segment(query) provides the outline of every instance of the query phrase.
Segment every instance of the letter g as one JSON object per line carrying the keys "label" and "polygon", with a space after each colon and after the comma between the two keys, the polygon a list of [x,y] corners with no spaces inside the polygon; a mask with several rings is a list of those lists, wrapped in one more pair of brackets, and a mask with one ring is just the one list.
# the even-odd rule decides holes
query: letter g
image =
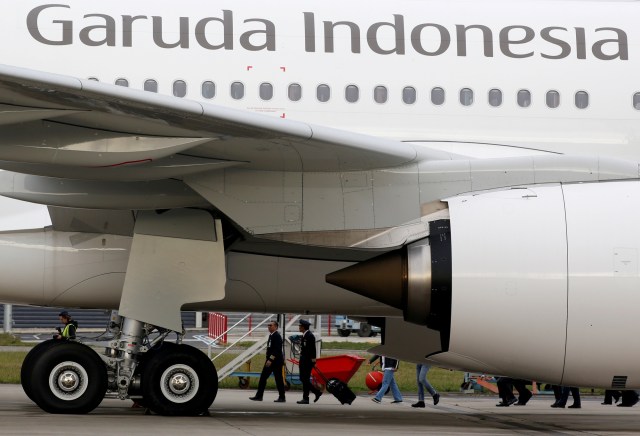
{"label": "letter g", "polygon": [[27,27],[29,32],[34,39],[41,43],[49,45],[68,45],[72,44],[72,31],[73,25],[72,21],[54,20],[53,23],[62,24],[62,39],[58,40],[49,40],[42,35],[38,26],[38,19],[41,12],[46,9],[54,7],[71,8],[67,5],[57,4],[49,4],[47,5],[39,6],[30,11],[27,17]]}

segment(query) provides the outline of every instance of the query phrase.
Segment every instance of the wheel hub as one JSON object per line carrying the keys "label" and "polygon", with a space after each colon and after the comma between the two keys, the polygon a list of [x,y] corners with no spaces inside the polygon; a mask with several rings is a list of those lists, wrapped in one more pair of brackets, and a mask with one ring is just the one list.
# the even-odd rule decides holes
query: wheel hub
{"label": "wheel hub", "polygon": [[88,388],[89,378],[86,370],[80,363],[72,361],[64,361],[55,366],[51,371],[49,375],[49,387],[52,393],[58,398],[65,401],[71,401],[80,398]]}
{"label": "wheel hub", "polygon": [[191,400],[197,395],[199,387],[199,379],[195,370],[188,365],[180,364],[176,364],[166,369],[163,373],[160,379],[162,393],[166,398],[175,403],[185,403]]}
{"label": "wheel hub", "polygon": [[80,380],[77,374],[72,371],[67,370],[62,372],[58,378],[58,385],[62,390],[66,392],[70,392],[77,388],[79,384]]}
{"label": "wheel hub", "polygon": [[187,375],[183,373],[177,373],[172,375],[169,384],[169,389],[176,394],[182,394],[188,391],[191,384],[189,379]]}

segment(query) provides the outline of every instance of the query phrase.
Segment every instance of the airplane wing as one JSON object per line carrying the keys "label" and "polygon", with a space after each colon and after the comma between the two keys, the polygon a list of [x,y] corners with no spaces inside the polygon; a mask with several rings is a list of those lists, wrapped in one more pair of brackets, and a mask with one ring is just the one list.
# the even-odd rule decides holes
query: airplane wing
{"label": "airplane wing", "polygon": [[406,143],[255,113],[66,76],[8,66],[0,64],[0,129],[4,132],[0,139],[0,168],[12,171],[54,177],[127,181],[175,178],[207,170],[237,165],[252,169],[304,171],[347,171],[399,166],[420,159],[450,159],[447,153],[428,150]]}

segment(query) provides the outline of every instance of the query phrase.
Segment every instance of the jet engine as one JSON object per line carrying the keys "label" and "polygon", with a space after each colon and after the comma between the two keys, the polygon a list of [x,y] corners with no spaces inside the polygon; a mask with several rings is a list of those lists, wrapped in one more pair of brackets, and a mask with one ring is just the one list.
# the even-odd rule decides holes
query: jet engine
{"label": "jet engine", "polygon": [[596,386],[620,389],[640,388],[640,340],[640,318],[636,315],[640,302],[640,279],[638,261],[640,246],[640,181],[614,181],[610,182],[538,185],[468,194],[446,199],[450,218],[430,222],[430,236],[397,250],[327,275],[328,282],[403,310],[405,320],[440,332],[440,350],[429,350],[422,356],[442,365],[480,372],[505,375],[571,386]]}

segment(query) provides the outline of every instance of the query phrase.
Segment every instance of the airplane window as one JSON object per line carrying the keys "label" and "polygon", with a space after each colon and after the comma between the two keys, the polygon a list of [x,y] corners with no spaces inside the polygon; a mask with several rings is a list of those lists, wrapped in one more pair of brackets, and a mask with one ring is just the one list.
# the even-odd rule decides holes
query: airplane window
{"label": "airplane window", "polygon": [[552,90],[547,92],[546,97],[546,103],[549,108],[556,108],[559,106],[560,102],[560,96],[558,91]]}
{"label": "airplane window", "polygon": [[120,78],[115,80],[115,85],[119,86],[128,87],[129,85],[128,79]]}
{"label": "airplane window", "polygon": [[292,101],[298,101],[301,99],[302,95],[302,89],[300,84],[294,83],[289,85],[288,90],[288,98]]}
{"label": "airplane window", "polygon": [[442,88],[438,87],[436,87],[431,90],[431,102],[436,105],[441,105],[444,103],[445,99],[445,92]]}
{"label": "airplane window", "polygon": [[377,103],[386,103],[386,102],[388,98],[388,92],[386,87],[382,86],[376,86],[374,89],[374,101]]}
{"label": "airplane window", "polygon": [[317,86],[317,100],[321,102],[327,102],[330,98],[331,93],[330,88],[327,84],[322,84]]}
{"label": "airplane window", "polygon": [[173,95],[177,97],[185,97],[185,96],[187,92],[187,86],[185,82],[181,80],[175,80],[173,84]]}
{"label": "airplane window", "polygon": [[414,104],[416,101],[416,92],[415,88],[411,87],[405,87],[403,90],[402,95],[402,99],[404,103],[409,104]]}
{"label": "airplane window", "polygon": [[584,109],[588,107],[589,103],[589,96],[587,92],[583,91],[578,91],[575,95],[575,104],[578,109]]}
{"label": "airplane window", "polygon": [[259,91],[259,95],[262,100],[268,100],[272,99],[273,95],[273,88],[272,84],[268,83],[264,83],[260,84]]}
{"label": "airplane window", "polygon": [[99,82],[99,79],[95,77],[89,77],[88,80]]}
{"label": "airplane window", "polygon": [[233,82],[230,87],[231,97],[236,100],[241,99],[244,97],[245,90],[244,88],[244,84],[240,82]]}
{"label": "airplane window", "polygon": [[359,97],[359,89],[357,86],[353,85],[348,85],[345,90],[345,98],[347,102],[354,103],[358,101]]}
{"label": "airplane window", "polygon": [[468,88],[464,88],[460,90],[460,103],[465,106],[469,106],[473,104],[473,91]]}
{"label": "airplane window", "polygon": [[142,88],[146,91],[157,93],[158,91],[158,82],[152,79],[149,79],[144,82],[144,87]]}
{"label": "airplane window", "polygon": [[531,95],[530,91],[526,90],[519,90],[517,94],[517,102],[520,107],[529,107],[531,104]]}
{"label": "airplane window", "polygon": [[211,81],[206,81],[202,83],[201,91],[202,97],[206,98],[207,99],[211,99],[215,97],[216,89],[215,83]]}
{"label": "airplane window", "polygon": [[489,104],[493,107],[497,107],[501,105],[502,103],[502,91],[498,89],[491,89],[489,92],[488,98],[489,100]]}
{"label": "airplane window", "polygon": [[640,110],[640,92],[636,93],[635,93],[633,97],[633,105],[634,109],[639,110]]}

